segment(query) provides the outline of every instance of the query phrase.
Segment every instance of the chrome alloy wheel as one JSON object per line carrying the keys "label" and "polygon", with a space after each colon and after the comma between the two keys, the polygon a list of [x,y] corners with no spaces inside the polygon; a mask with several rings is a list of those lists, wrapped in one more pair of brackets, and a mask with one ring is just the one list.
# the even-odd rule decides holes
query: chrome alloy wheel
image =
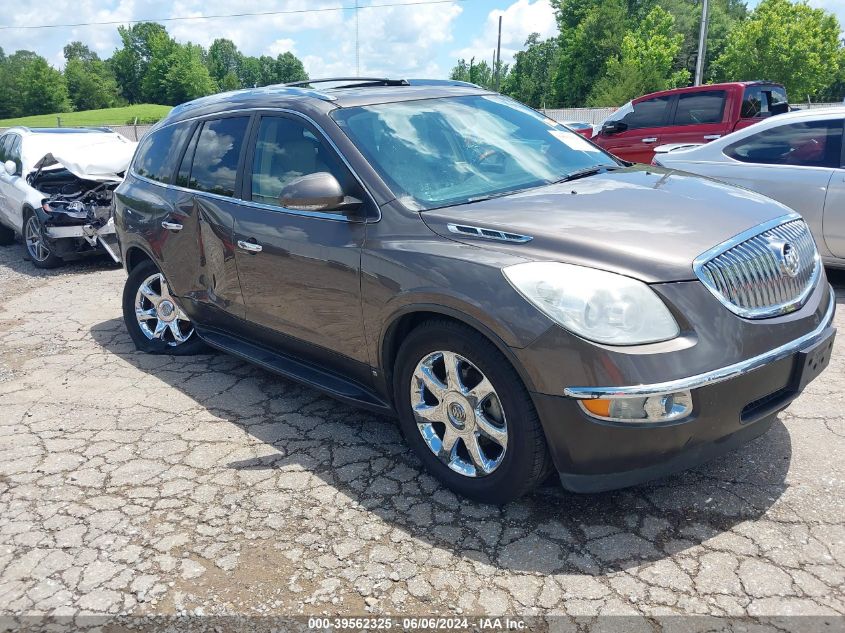
{"label": "chrome alloy wheel", "polygon": [[501,402],[491,383],[478,368],[465,358],[453,352],[437,351],[427,355],[417,365],[411,379],[411,403],[419,431],[430,450],[451,470],[468,477],[482,477],[490,474],[498,468],[507,450],[508,438],[507,422]]}
{"label": "chrome alloy wheel", "polygon": [[40,223],[36,216],[33,214],[28,217],[25,227],[25,244],[30,257],[39,262],[43,262],[47,260],[51,253],[44,241]]}
{"label": "chrome alloy wheel", "polygon": [[172,298],[167,283],[162,274],[156,273],[146,278],[136,291],[135,306],[136,318],[141,331],[149,340],[161,340],[174,347],[186,342],[195,332],[192,323]]}

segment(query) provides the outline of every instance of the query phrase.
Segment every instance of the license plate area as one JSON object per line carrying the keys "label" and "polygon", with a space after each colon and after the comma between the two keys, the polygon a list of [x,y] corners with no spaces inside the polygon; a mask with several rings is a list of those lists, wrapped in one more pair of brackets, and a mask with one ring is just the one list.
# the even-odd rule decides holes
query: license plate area
{"label": "license plate area", "polygon": [[836,330],[829,327],[822,339],[810,347],[800,351],[796,354],[796,358],[792,386],[795,390],[800,392],[828,366],[832,355]]}

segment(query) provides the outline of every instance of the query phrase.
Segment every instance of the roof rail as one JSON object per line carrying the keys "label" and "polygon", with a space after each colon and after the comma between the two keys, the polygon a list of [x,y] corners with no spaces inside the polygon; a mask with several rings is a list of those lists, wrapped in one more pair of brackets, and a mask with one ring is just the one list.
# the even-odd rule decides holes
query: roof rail
{"label": "roof rail", "polygon": [[307,86],[318,83],[354,82],[347,85],[339,86],[334,88],[344,88],[374,86],[406,86],[410,85],[408,81],[404,79],[374,78],[370,77],[331,77],[325,78],[313,79],[282,84],[287,87],[298,87]]}

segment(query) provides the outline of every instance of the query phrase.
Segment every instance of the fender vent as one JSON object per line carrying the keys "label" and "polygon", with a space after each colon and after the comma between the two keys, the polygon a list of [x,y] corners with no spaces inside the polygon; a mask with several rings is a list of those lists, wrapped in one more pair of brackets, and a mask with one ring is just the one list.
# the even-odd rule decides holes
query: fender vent
{"label": "fender vent", "polygon": [[446,225],[450,232],[479,238],[516,243],[524,243],[532,240],[534,238],[529,236],[480,227],[465,225],[450,224]]}

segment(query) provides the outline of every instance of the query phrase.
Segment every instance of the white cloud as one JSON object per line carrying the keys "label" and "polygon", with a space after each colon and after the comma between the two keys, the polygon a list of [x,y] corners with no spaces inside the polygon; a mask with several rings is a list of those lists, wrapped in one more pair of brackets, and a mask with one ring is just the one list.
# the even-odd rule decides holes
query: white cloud
{"label": "white cloud", "polygon": [[[274,55],[291,50],[302,59],[310,76],[345,75],[355,73],[355,13],[349,9],[301,13],[162,22],[171,36],[181,42],[192,42],[207,47],[217,38],[229,38],[245,55]],[[441,4],[366,8],[367,3],[382,3],[375,0],[362,0],[359,14],[361,74],[403,77],[444,76],[449,68],[441,68],[437,61],[447,59],[446,48],[453,45],[455,24],[462,11],[458,0]],[[52,0],[49,13],[33,2],[17,7],[4,22],[11,25],[57,24],[75,22],[111,22],[191,16],[265,12],[275,10],[325,9],[352,4],[343,0],[289,0],[269,4],[264,0],[242,0],[235,4],[228,0]],[[4,31],[2,45],[7,54],[19,49],[35,50],[55,66],[63,67],[62,47],[70,41],[81,40],[106,59],[120,44],[116,24],[67,28]]]}
{"label": "white cloud", "polygon": [[558,34],[554,11],[548,0],[518,0],[503,10],[496,9],[489,12],[482,33],[467,46],[453,52],[454,57],[468,60],[474,57],[478,60],[485,60],[492,65],[493,53],[497,44],[499,16],[502,16],[502,27],[501,58],[504,63],[512,63],[514,54],[524,48],[524,42],[531,33],[538,32],[542,40]]}
{"label": "white cloud", "polygon": [[282,38],[271,43],[267,48],[269,54],[274,57],[286,52],[296,53],[295,48],[295,41],[291,38]]}

